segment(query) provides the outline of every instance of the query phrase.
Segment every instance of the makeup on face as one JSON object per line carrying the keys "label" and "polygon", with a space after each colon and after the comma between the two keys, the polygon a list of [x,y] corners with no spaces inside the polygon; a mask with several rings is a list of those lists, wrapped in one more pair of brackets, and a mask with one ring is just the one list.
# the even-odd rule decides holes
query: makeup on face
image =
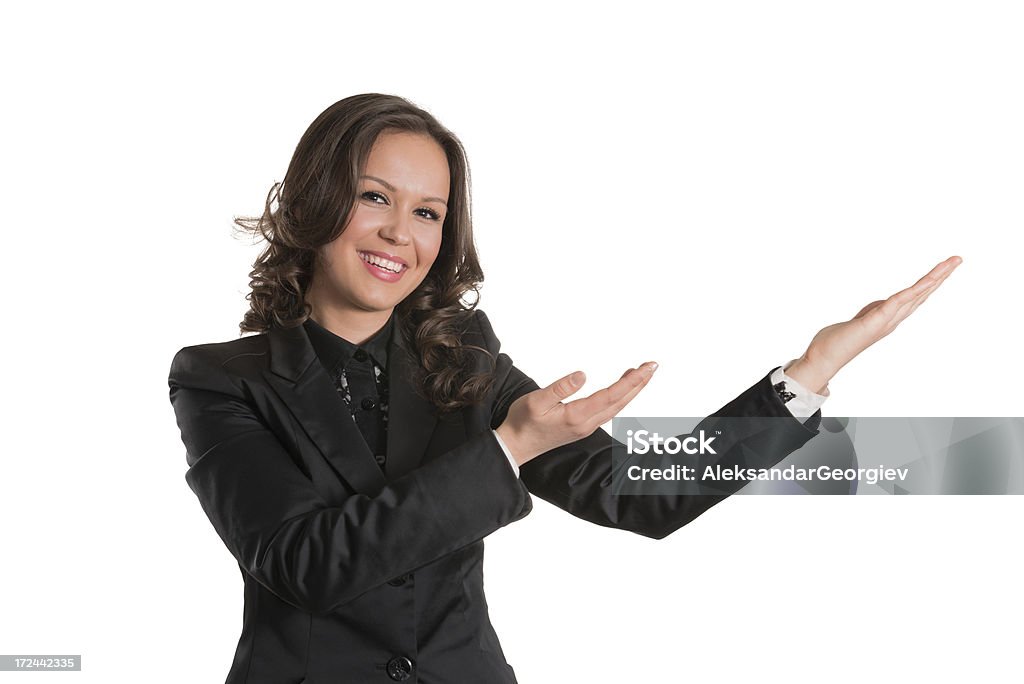
{"label": "makeup on face", "polygon": [[356,250],[363,264],[370,273],[381,280],[391,283],[399,282],[409,265],[403,259],[385,252],[374,250]]}
{"label": "makeup on face", "polygon": [[447,210],[447,197],[450,181],[447,158],[443,149],[430,137],[403,132],[382,134],[375,143],[358,180],[355,202],[345,228],[335,240],[324,247],[323,267],[318,280],[323,293],[313,295],[323,300],[321,306],[349,312],[388,312],[412,293],[426,277],[439,253]]}

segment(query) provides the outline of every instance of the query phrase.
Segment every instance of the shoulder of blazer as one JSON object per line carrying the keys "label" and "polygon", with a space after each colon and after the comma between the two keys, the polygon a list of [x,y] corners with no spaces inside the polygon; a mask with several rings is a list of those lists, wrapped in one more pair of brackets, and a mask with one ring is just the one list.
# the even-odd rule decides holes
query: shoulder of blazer
{"label": "shoulder of blazer", "polygon": [[270,341],[266,332],[224,342],[199,344],[181,348],[172,359],[168,380],[170,387],[180,386],[236,394],[241,392],[238,380],[244,377],[258,378],[262,368],[266,366]]}
{"label": "shoulder of blazer", "polygon": [[483,345],[492,355],[496,356],[500,348],[500,342],[495,333],[487,315],[482,309],[475,309],[475,317]]}

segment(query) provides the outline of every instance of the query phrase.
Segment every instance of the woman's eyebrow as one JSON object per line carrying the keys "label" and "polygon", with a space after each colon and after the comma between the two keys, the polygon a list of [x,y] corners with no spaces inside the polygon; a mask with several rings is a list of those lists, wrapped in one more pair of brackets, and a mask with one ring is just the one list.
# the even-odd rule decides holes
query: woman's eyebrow
{"label": "woman's eyebrow", "polygon": [[[382,185],[392,192],[397,192],[396,188],[385,180],[374,176],[367,175],[363,175],[359,178],[374,180]],[[439,202],[447,207],[447,202],[442,198],[430,196],[432,197],[423,197],[421,201],[427,202],[432,201]]]}

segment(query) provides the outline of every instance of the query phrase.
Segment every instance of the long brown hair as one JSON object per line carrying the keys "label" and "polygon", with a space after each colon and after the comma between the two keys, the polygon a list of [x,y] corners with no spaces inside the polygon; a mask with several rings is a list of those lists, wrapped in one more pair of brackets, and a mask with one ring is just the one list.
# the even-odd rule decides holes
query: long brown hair
{"label": "long brown hair", "polygon": [[[465,151],[459,139],[427,112],[404,98],[388,94],[368,93],[346,97],[327,108],[310,124],[296,147],[283,180],[270,188],[261,217],[236,217],[233,222],[244,231],[267,242],[250,273],[249,308],[239,326],[241,332],[266,332],[275,327],[300,326],[310,315],[312,308],[305,299],[324,246],[342,234],[356,199],[357,181],[377,137],[384,131],[403,131],[430,135],[446,153],[450,174],[449,200],[439,255],[421,285],[396,307],[395,332],[410,342],[419,360],[420,373],[414,382],[421,394],[443,413],[481,400],[493,381],[492,373],[472,373],[472,353],[484,352],[493,372],[494,360],[484,348],[460,343],[460,333],[470,325],[484,277],[474,243],[471,212],[471,178]],[[472,290],[475,299],[467,305],[462,298]]]}

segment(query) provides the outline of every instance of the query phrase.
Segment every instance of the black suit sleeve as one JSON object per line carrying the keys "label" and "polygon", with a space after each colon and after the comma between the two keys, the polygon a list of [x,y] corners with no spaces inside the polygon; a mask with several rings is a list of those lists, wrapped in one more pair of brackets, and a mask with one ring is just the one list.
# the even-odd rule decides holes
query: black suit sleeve
{"label": "black suit sleeve", "polygon": [[533,507],[527,489],[513,473],[492,431],[486,430],[412,472],[387,484],[376,496],[353,494],[340,505],[328,505],[252,406],[245,392],[212,356],[200,346],[181,349],[173,359],[169,376],[170,398],[186,449],[189,468],[185,477],[220,537],[243,569],[283,600],[310,613],[325,614],[376,586],[459,549],[528,514]]}
{"label": "black suit sleeve", "polygon": [[[683,526],[746,484],[744,480],[718,483],[716,494],[615,494],[612,490],[612,448],[622,445],[601,427],[589,436],[544,453],[520,466],[520,477],[531,493],[580,518],[599,525],[625,530],[659,540]],[[819,433],[820,410],[802,422],[793,416],[772,388],[770,377],[774,368],[759,381],[696,426],[690,434],[713,431],[717,417],[758,417],[752,421],[733,421],[715,443],[718,454],[712,459],[706,457],[698,464],[702,470],[707,465],[737,466],[741,468],[765,468],[774,465]],[[516,367],[508,355],[499,351],[500,344],[485,313],[477,309],[477,318],[490,352],[495,356],[499,387],[492,412],[491,427],[496,429],[504,420],[510,406],[518,397],[540,388],[537,383]]]}

